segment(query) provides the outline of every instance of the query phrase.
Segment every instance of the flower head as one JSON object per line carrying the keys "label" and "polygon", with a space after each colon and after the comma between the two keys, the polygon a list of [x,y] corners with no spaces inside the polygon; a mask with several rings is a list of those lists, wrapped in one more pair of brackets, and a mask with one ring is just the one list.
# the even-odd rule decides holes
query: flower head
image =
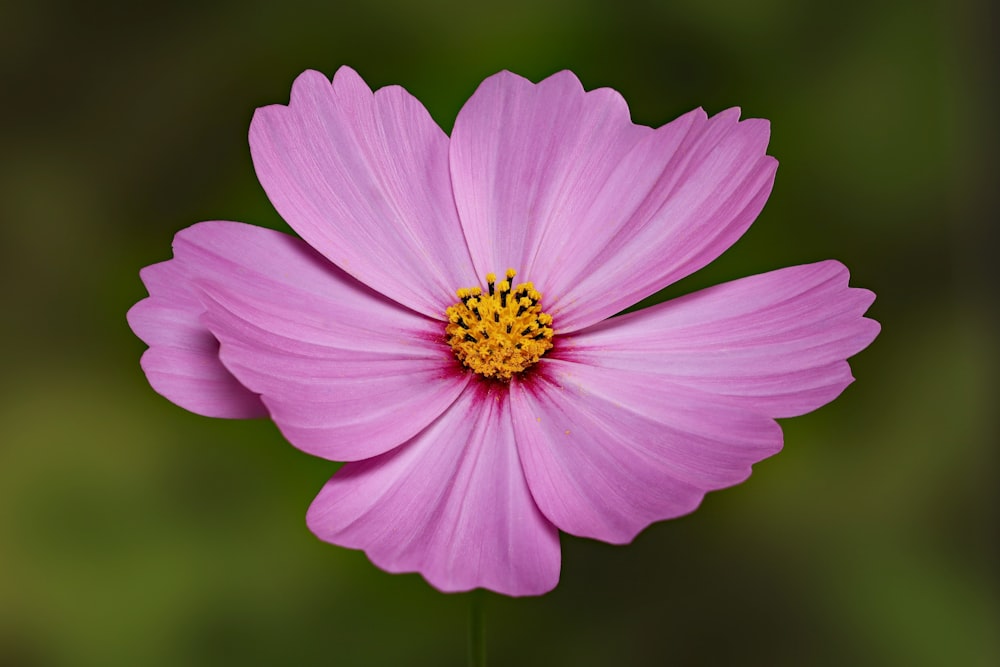
{"label": "flower head", "polygon": [[444,592],[483,587],[511,595],[542,594],[557,585],[560,565],[559,532],[626,544],[649,524],[694,511],[706,492],[742,482],[754,463],[780,450],[783,436],[774,418],[804,414],[832,400],[853,380],[846,359],[871,343],[880,327],[862,316],[875,297],[868,291],[848,287],[848,270],[836,261],[791,267],[706,289],[629,315],[611,316],[712,261],[740,237],[760,212],[771,189],[777,162],[765,154],[769,133],[766,120],[740,120],[736,108],[710,118],[697,109],[656,130],[631,123],[624,99],[608,88],[585,92],[573,74],[564,71],[536,84],[506,72],[486,79],[460,112],[450,139],[419,103],[399,86],[372,91],[346,66],[331,80],[309,71],[295,80],[289,105],[258,109],[249,133],[256,174],[277,210],[301,238],[235,222],[202,222],[176,235],[173,259],[142,270],[150,295],[128,313],[133,331],[149,345],[141,363],[153,388],[187,410],[214,417],[271,417],[291,444],[311,454],[346,463],[323,488],[308,511],[307,525],[322,540],[365,551],[374,563],[391,572],[416,571]]}

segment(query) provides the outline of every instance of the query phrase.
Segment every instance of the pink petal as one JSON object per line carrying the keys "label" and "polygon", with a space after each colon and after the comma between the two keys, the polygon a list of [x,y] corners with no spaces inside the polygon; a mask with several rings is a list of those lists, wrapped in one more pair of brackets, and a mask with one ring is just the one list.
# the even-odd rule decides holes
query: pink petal
{"label": "pink petal", "polygon": [[716,395],[771,417],[791,417],[809,412],[836,398],[853,379],[846,359],[866,347],[880,331],[878,322],[861,317],[875,298],[868,290],[848,287],[849,271],[837,261],[791,267],[719,285],[640,311],[612,319],[560,340],[557,356],[596,366],[654,373],[671,382]]}
{"label": "pink petal", "polygon": [[486,79],[459,112],[452,135],[451,169],[455,198],[478,274],[514,268],[544,291],[557,262],[568,258],[557,257],[548,249],[561,243],[557,236],[571,230],[598,201],[599,190],[621,160],[639,139],[653,132],[648,128],[631,124],[626,103],[614,90],[602,89],[586,93],[573,73],[563,70],[536,85],[507,71]]}
{"label": "pink petal", "polygon": [[199,320],[204,308],[193,292],[189,277],[175,259],[146,267],[140,272],[150,296],[134,305],[127,314],[128,322],[135,334],[150,346],[142,356],[141,365],[153,389],[182,408],[201,415],[225,418],[250,418],[266,416],[266,410],[257,395],[239,383],[223,365],[218,357],[219,343]]}
{"label": "pink petal", "polygon": [[546,308],[555,319],[557,331],[567,333],[597,323],[710,263],[742,236],[763,208],[773,184],[777,162],[765,154],[769,136],[769,123],[758,118],[738,122],[739,109],[731,109],[707,120],[700,110],[688,114],[648,135],[621,161],[598,195],[599,206],[592,207],[584,218],[570,222],[551,236],[566,241],[560,248],[545,255],[559,269],[547,291],[557,299]]}
{"label": "pink petal", "polygon": [[511,398],[517,444],[532,495],[545,516],[564,532],[614,543],[626,543],[650,523],[686,514],[697,507],[706,492],[739,483],[749,476],[751,464],[777,452],[781,446],[781,431],[773,420],[682,386],[673,385],[654,375],[547,359],[529,380],[511,383]]}
{"label": "pink petal", "polygon": [[400,87],[386,87],[373,94],[356,72],[343,66],[331,82],[319,72],[307,71],[296,79],[288,107],[275,105],[258,109],[250,128],[250,146],[257,174],[274,207],[298,234],[340,268],[381,293],[428,316],[442,318],[456,290],[476,279],[455,209],[448,171],[448,138],[417,100]]}
{"label": "pink petal", "polygon": [[617,93],[606,88],[585,93],[576,77],[564,71],[535,85],[506,71],[486,80],[459,113],[452,138],[451,167],[456,201],[478,272],[515,268],[542,292],[558,332],[566,333],[598,322],[700,268],[719,255],[744,233],[766,203],[777,163],[765,154],[770,131],[765,120],[738,121],[739,109],[733,109],[709,119],[698,109],[655,131],[631,123],[626,104]]}
{"label": "pink petal", "polygon": [[246,386],[261,396],[275,422],[292,445],[316,455],[337,460],[352,460],[377,455],[409,439],[437,417],[456,399],[469,379],[458,370],[450,349],[443,341],[443,325],[400,306],[350,278],[300,240],[275,231],[243,225],[216,223],[195,226],[179,234],[175,242],[176,257],[201,277],[197,283],[206,311],[202,320],[220,342],[222,363]]}
{"label": "pink petal", "polygon": [[377,458],[345,465],[323,488],[308,511],[307,524],[320,539],[346,547],[363,549],[376,565],[390,572],[419,572],[436,588],[448,592],[484,587],[507,595],[539,595],[556,587],[560,564],[558,532],[539,512],[528,489],[515,446],[507,393],[476,384],[471,386],[443,416],[407,444]]}

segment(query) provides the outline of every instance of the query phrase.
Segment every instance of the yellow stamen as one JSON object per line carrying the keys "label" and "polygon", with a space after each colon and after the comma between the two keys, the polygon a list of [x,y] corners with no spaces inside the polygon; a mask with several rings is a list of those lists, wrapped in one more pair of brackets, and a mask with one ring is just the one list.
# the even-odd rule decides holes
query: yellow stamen
{"label": "yellow stamen", "polygon": [[507,269],[504,280],[497,283],[495,273],[486,274],[487,292],[477,287],[457,289],[456,293],[459,301],[447,309],[446,335],[455,355],[464,366],[487,378],[493,378],[505,381],[536,363],[553,345],[552,317],[540,309],[541,296],[530,282],[511,286],[516,273],[513,269]]}

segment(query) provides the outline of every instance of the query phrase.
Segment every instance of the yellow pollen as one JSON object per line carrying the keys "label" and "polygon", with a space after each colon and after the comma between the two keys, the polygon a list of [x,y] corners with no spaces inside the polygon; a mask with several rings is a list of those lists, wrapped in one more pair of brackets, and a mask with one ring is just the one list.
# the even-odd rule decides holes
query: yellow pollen
{"label": "yellow pollen", "polygon": [[511,286],[516,273],[513,269],[507,269],[504,280],[497,283],[495,273],[486,274],[487,291],[477,287],[457,289],[456,294],[460,300],[446,310],[448,321],[446,332],[448,341],[459,361],[466,367],[480,375],[505,381],[536,363],[553,345],[552,317],[540,309],[541,296],[530,281]]}

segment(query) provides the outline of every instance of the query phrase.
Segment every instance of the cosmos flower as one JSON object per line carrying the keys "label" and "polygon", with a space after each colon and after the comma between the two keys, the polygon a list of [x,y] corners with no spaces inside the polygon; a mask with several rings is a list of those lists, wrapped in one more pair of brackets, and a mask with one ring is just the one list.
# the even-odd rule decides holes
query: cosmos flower
{"label": "cosmos flower", "polygon": [[875,296],[848,286],[848,270],[835,260],[797,266],[726,283],[629,314],[615,314],[708,264],[741,237],[762,209],[772,187],[777,162],[766,154],[769,124],[731,109],[709,118],[699,108],[658,129],[634,125],[622,96],[609,88],[585,92],[573,74],[564,71],[536,84],[504,71],[484,81],[461,110],[449,139],[419,102],[399,86],[373,92],[346,66],[331,80],[311,70],[295,80],[289,104],[258,109],[248,137],[257,176],[277,211],[300,238],[236,222],[202,222],[176,235],[173,259],[145,268],[141,274],[150,295],[128,312],[131,329],[149,345],[141,364],[152,386],[169,400],[200,415],[235,418],[269,416],[293,445],[313,455],[346,463],[321,490],[307,512],[307,525],[321,540],[364,551],[375,564],[390,572],[418,572],[443,592],[483,587],[509,595],[542,594],[557,585],[560,566],[559,531],[623,545],[650,524],[692,512],[707,493],[747,479],[753,465],[783,446],[777,418],[804,414],[834,399],[853,379],[846,359],[871,343],[880,327],[862,316]]}

